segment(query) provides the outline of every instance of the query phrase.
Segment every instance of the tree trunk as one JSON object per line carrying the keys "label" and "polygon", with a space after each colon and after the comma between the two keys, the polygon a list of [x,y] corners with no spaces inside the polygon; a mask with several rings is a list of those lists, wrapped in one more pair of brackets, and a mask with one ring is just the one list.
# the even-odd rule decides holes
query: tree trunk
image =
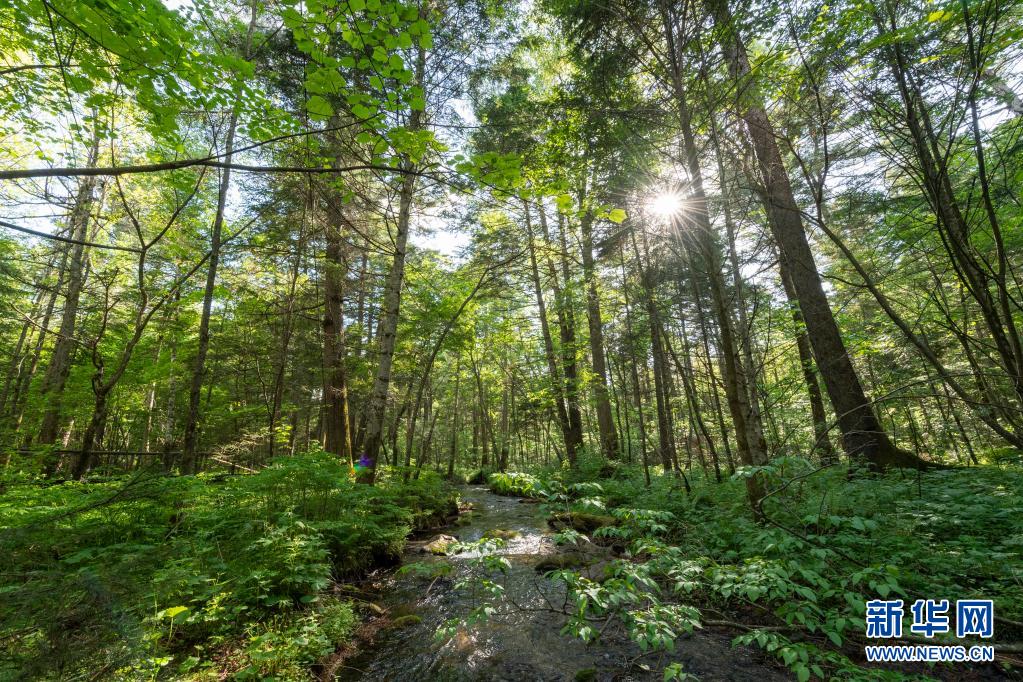
{"label": "tree trunk", "polygon": [[[634,405],[638,414],[638,422],[640,437],[640,444],[645,483],[648,487],[651,482],[649,473],[648,446],[645,418],[643,409],[642,396],[636,357],[637,353],[633,352],[628,353],[630,360],[630,373],[634,391]],[[626,272],[625,247],[623,243],[619,251],[623,282],[622,288],[625,310],[626,334],[630,344],[634,342],[632,320],[631,303],[628,291],[628,284],[625,279]]]}
{"label": "tree trunk", "polygon": [[586,285],[586,301],[591,363],[595,377],[593,389],[602,454],[610,461],[620,458],[618,436],[614,423],[608,388],[608,375],[606,367],[603,334],[603,328],[593,253],[592,212],[586,211],[580,221],[583,271]]}
{"label": "tree trunk", "polygon": [[[217,206],[211,231],[211,245],[199,328],[197,354],[194,362],[189,393],[189,407],[186,419],[183,443],[182,471],[187,474],[196,472],[196,448],[198,443],[201,393],[206,371],[206,363],[210,342],[210,321],[222,240],[222,232],[231,178],[231,167],[224,167],[221,172]],[[229,165],[232,160],[236,130],[240,112],[240,104],[234,103],[228,123],[222,160]],[[250,9],[250,18],[241,58],[248,60],[257,17],[258,3],[254,0]]]}
{"label": "tree trunk", "polygon": [[461,368],[461,356],[459,355],[456,361],[454,393],[450,449],[447,470],[447,477],[449,480],[453,479],[455,463],[458,447],[459,413],[459,395]]}
{"label": "tree trunk", "polygon": [[558,366],[549,324],[536,255],[529,206],[525,201],[524,208],[527,232],[527,241],[532,277],[544,344],[545,353],[555,406],[555,410],[562,433],[570,465],[575,466],[578,443],[570,422],[563,392],[564,385]]}
{"label": "tree trunk", "polygon": [[813,450],[819,451],[822,464],[830,464],[835,461],[836,456],[828,434],[827,418],[809,339],[808,339],[796,295],[786,266],[782,265],[783,261],[779,258],[781,280],[791,309],[795,332],[795,339],[802,372],[811,408],[811,415],[815,439]]}
{"label": "tree trunk", "polygon": [[[359,481],[370,484],[375,481],[376,463],[379,452],[400,311],[400,303],[413,200],[416,187],[416,177],[413,172],[414,166],[411,161],[405,160],[401,164],[406,173],[402,179],[399,196],[399,207],[394,238],[394,254],[384,287],[383,309],[378,324],[379,345],[378,350],[378,366],[367,406],[367,421],[366,434],[359,463],[360,467]],[[415,82],[420,87],[424,85],[425,51],[421,46],[417,53]],[[423,112],[417,108],[411,113],[408,129],[413,132],[421,129],[423,124]]]}
{"label": "tree trunk", "polygon": [[658,434],[659,441],[658,446],[661,463],[666,474],[671,470],[675,446],[670,417],[667,392],[665,384],[665,355],[661,338],[661,326],[652,288],[651,276],[648,267],[644,269],[634,234],[632,234],[632,242],[637,268],[640,274],[641,288],[648,318],[648,324],[653,362],[653,368]]}
{"label": "tree trunk", "polygon": [[769,225],[791,279],[804,318],[818,368],[838,418],[844,449],[851,458],[864,462],[872,469],[882,470],[890,466],[925,467],[926,463],[914,455],[896,448],[881,426],[865,393],[846,349],[828,302],[803,225],[801,213],[795,199],[770,120],[754,93],[748,92],[751,69],[745,47],[733,23],[727,0],[708,0],[732,77],[745,86],[740,91],[740,113],[753,145],[760,173]]}
{"label": "tree trunk", "polygon": [[540,222],[547,248],[547,264],[555,295],[555,310],[559,328],[559,336],[565,383],[565,395],[571,439],[576,445],[577,450],[583,446],[583,428],[581,411],[579,401],[579,382],[576,355],[576,346],[574,300],[571,294],[570,271],[568,262],[567,241],[563,216],[558,213],[559,231],[559,253],[563,280],[559,283],[559,276],[550,253],[553,246],[543,204],[539,205]]}
{"label": "tree trunk", "polygon": [[[691,200],[687,205],[684,217],[692,219],[698,259],[703,264],[710,288],[710,298],[718,333],[717,344],[720,349],[725,393],[736,436],[736,443],[740,460],[748,467],[766,463],[767,455],[759,411],[754,408],[753,387],[743,363],[734,337],[734,326],[724,288],[723,265],[721,254],[709,216],[699,155],[692,126],[691,113],[681,70],[681,57],[670,12],[665,0],[661,0],[661,13],[682,137],[682,148],[690,183]],[[754,514],[759,510],[757,504],[764,492],[760,477],[748,477],[745,482]],[[697,271],[691,274],[696,287]],[[691,264],[698,261],[690,257]],[[694,304],[701,306],[698,298]]]}
{"label": "tree trunk", "polygon": [[[49,364],[45,373],[40,391],[40,402],[46,405],[39,430],[38,443],[50,446],[56,442],[62,404],[63,390],[71,368],[72,355],[75,345],[76,319],[81,295],[86,279],[87,250],[83,242],[87,239],[97,181],[95,177],[87,176],[80,183],[69,219],[69,231],[71,238],[80,242],[68,246],[70,253],[68,264],[67,285],[59,330]],[[99,151],[99,127],[94,132],[88,156],[88,167],[96,167]],[[47,464],[47,471],[52,474],[56,461]]]}
{"label": "tree trunk", "polygon": [[343,245],[341,232],[336,226],[330,225],[326,229],[326,248],[323,275],[325,303],[323,322],[323,385],[325,450],[338,456],[340,460],[351,468],[353,464],[352,447],[350,436],[348,391],[345,361],[346,342],[343,315],[342,289],[346,268],[342,252]]}

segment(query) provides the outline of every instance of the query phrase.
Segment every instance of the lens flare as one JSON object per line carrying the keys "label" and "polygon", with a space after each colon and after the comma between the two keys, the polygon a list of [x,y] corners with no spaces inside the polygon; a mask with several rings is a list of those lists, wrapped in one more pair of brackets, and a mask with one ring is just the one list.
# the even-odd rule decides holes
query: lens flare
{"label": "lens flare", "polygon": [[647,209],[657,216],[668,218],[678,214],[682,211],[684,204],[683,197],[677,193],[672,191],[666,191],[654,195],[647,201]]}

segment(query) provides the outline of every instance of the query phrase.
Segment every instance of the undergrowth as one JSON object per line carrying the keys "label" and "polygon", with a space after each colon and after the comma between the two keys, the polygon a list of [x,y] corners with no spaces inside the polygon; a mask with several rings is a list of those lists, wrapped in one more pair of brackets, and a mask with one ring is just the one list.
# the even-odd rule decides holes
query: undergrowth
{"label": "undergrowth", "polygon": [[[647,488],[639,472],[618,468],[609,479],[594,466],[574,471],[493,474],[490,484],[495,491],[544,498],[550,510],[600,511],[620,521],[594,531],[591,539],[625,548],[599,581],[565,570],[551,575],[567,583],[574,604],[566,632],[590,641],[598,639],[608,617],[618,620],[642,649],[672,650],[682,634],[708,624],[727,627],[738,633],[734,644],[755,645],[787,667],[796,679],[919,679],[928,669],[864,667],[863,644],[880,643],[864,639],[864,604],[874,598],[904,598],[907,607],[916,599],[993,598],[997,617],[994,642],[1018,641],[1023,634],[1012,622],[1023,620],[1023,476],[1019,469],[990,467],[852,478],[837,467],[816,471],[804,460],[785,457],[755,471],[747,470],[720,484],[696,477],[691,495],[685,493],[671,477],[659,477]],[[768,520],[756,524],[746,501],[743,477],[755,473],[765,480],[769,493],[763,505]],[[685,675],[676,663],[664,670],[665,680]],[[992,641],[937,639],[933,643],[988,644]],[[558,541],[579,541],[572,532],[556,535]]]}
{"label": "undergrowth", "polygon": [[432,526],[456,509],[454,493],[431,472],[408,484],[384,481],[373,487],[351,483],[347,469],[329,454],[316,452],[278,460],[259,474],[217,480],[209,477],[172,477],[143,473],[114,481],[45,485],[29,480],[7,480],[0,501],[0,573],[0,679],[74,678],[83,675],[116,679],[165,678],[216,679],[228,674],[244,679],[307,680],[309,667],[349,638],[358,621],[351,603],[329,596],[331,584],[397,558],[410,530]]}

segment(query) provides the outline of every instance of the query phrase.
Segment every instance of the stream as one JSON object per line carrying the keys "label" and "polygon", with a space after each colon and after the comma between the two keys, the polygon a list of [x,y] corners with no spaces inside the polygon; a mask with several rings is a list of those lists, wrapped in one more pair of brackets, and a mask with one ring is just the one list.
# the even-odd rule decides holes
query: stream
{"label": "stream", "polygon": [[421,551],[422,543],[410,543],[403,562],[453,562],[455,573],[445,577],[388,574],[383,580],[380,604],[391,620],[412,614],[405,627],[382,628],[358,655],[348,659],[336,670],[334,679],[391,682],[455,682],[485,680],[515,681],[630,680],[661,680],[663,667],[671,662],[682,662],[685,671],[703,680],[771,682],[791,678],[757,652],[744,647],[732,648],[729,634],[700,631],[679,637],[673,654],[654,653],[645,655],[620,628],[610,627],[598,642],[589,645],[560,632],[567,618],[549,607],[561,608],[565,601],[565,585],[546,579],[533,568],[542,556],[556,552],[539,505],[493,494],[483,486],[462,488],[461,497],[475,507],[469,523],[440,531],[465,542],[478,540],[490,529],[514,530],[520,533],[496,553],[506,556],[512,567],[500,578],[507,600],[489,620],[461,630],[448,642],[437,640],[436,633],[449,619],[466,617],[481,602],[469,592],[453,589],[454,581],[471,569],[472,553],[440,558]]}

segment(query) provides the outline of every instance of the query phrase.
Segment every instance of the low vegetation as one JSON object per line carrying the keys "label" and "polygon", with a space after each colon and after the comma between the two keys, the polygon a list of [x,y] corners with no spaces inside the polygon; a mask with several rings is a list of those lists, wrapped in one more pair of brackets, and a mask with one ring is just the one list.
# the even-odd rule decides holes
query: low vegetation
{"label": "low vegetation", "polygon": [[[804,459],[778,459],[756,471],[770,485],[763,506],[766,521],[757,524],[748,512],[743,478],[754,472],[743,470],[720,484],[697,477],[691,494],[683,494],[679,480],[659,476],[647,487],[639,470],[620,469],[614,478],[599,478],[596,467],[570,472],[508,473],[491,476],[494,489],[523,488],[546,498],[551,519],[564,518],[567,510],[584,517],[603,515],[617,520],[585,534],[568,528],[554,537],[563,544],[615,542],[622,550],[599,576],[581,574],[578,570],[554,570],[548,575],[566,582],[574,599],[568,631],[587,641],[599,640],[609,616],[622,625],[642,648],[672,651],[678,638],[695,627],[721,627],[737,633],[734,643],[759,647],[803,681],[810,677],[872,680],[927,676],[927,670],[866,668],[863,658],[865,601],[878,598],[993,598],[998,619],[995,642],[1010,643],[1023,637],[1019,622],[1023,617],[1023,478],[1018,470],[992,467],[848,479],[845,471],[813,469]],[[684,674],[680,667],[668,666],[665,679]],[[548,561],[543,567],[561,569],[558,561]]]}
{"label": "low vegetation", "polygon": [[86,673],[101,678],[141,679],[161,673],[172,678],[216,679],[227,672],[241,679],[308,679],[309,667],[349,639],[359,620],[354,605],[335,594],[336,581],[354,577],[371,567],[395,562],[410,531],[434,526],[456,510],[454,493],[429,471],[410,483],[385,482],[373,487],[351,483],[348,469],[330,455],[312,451],[299,457],[279,459],[259,474],[229,477],[169,477],[142,473],[121,479],[40,486],[31,480],[6,480],[0,503],[0,569],[5,577],[0,611],[0,679],[69,678]]}

